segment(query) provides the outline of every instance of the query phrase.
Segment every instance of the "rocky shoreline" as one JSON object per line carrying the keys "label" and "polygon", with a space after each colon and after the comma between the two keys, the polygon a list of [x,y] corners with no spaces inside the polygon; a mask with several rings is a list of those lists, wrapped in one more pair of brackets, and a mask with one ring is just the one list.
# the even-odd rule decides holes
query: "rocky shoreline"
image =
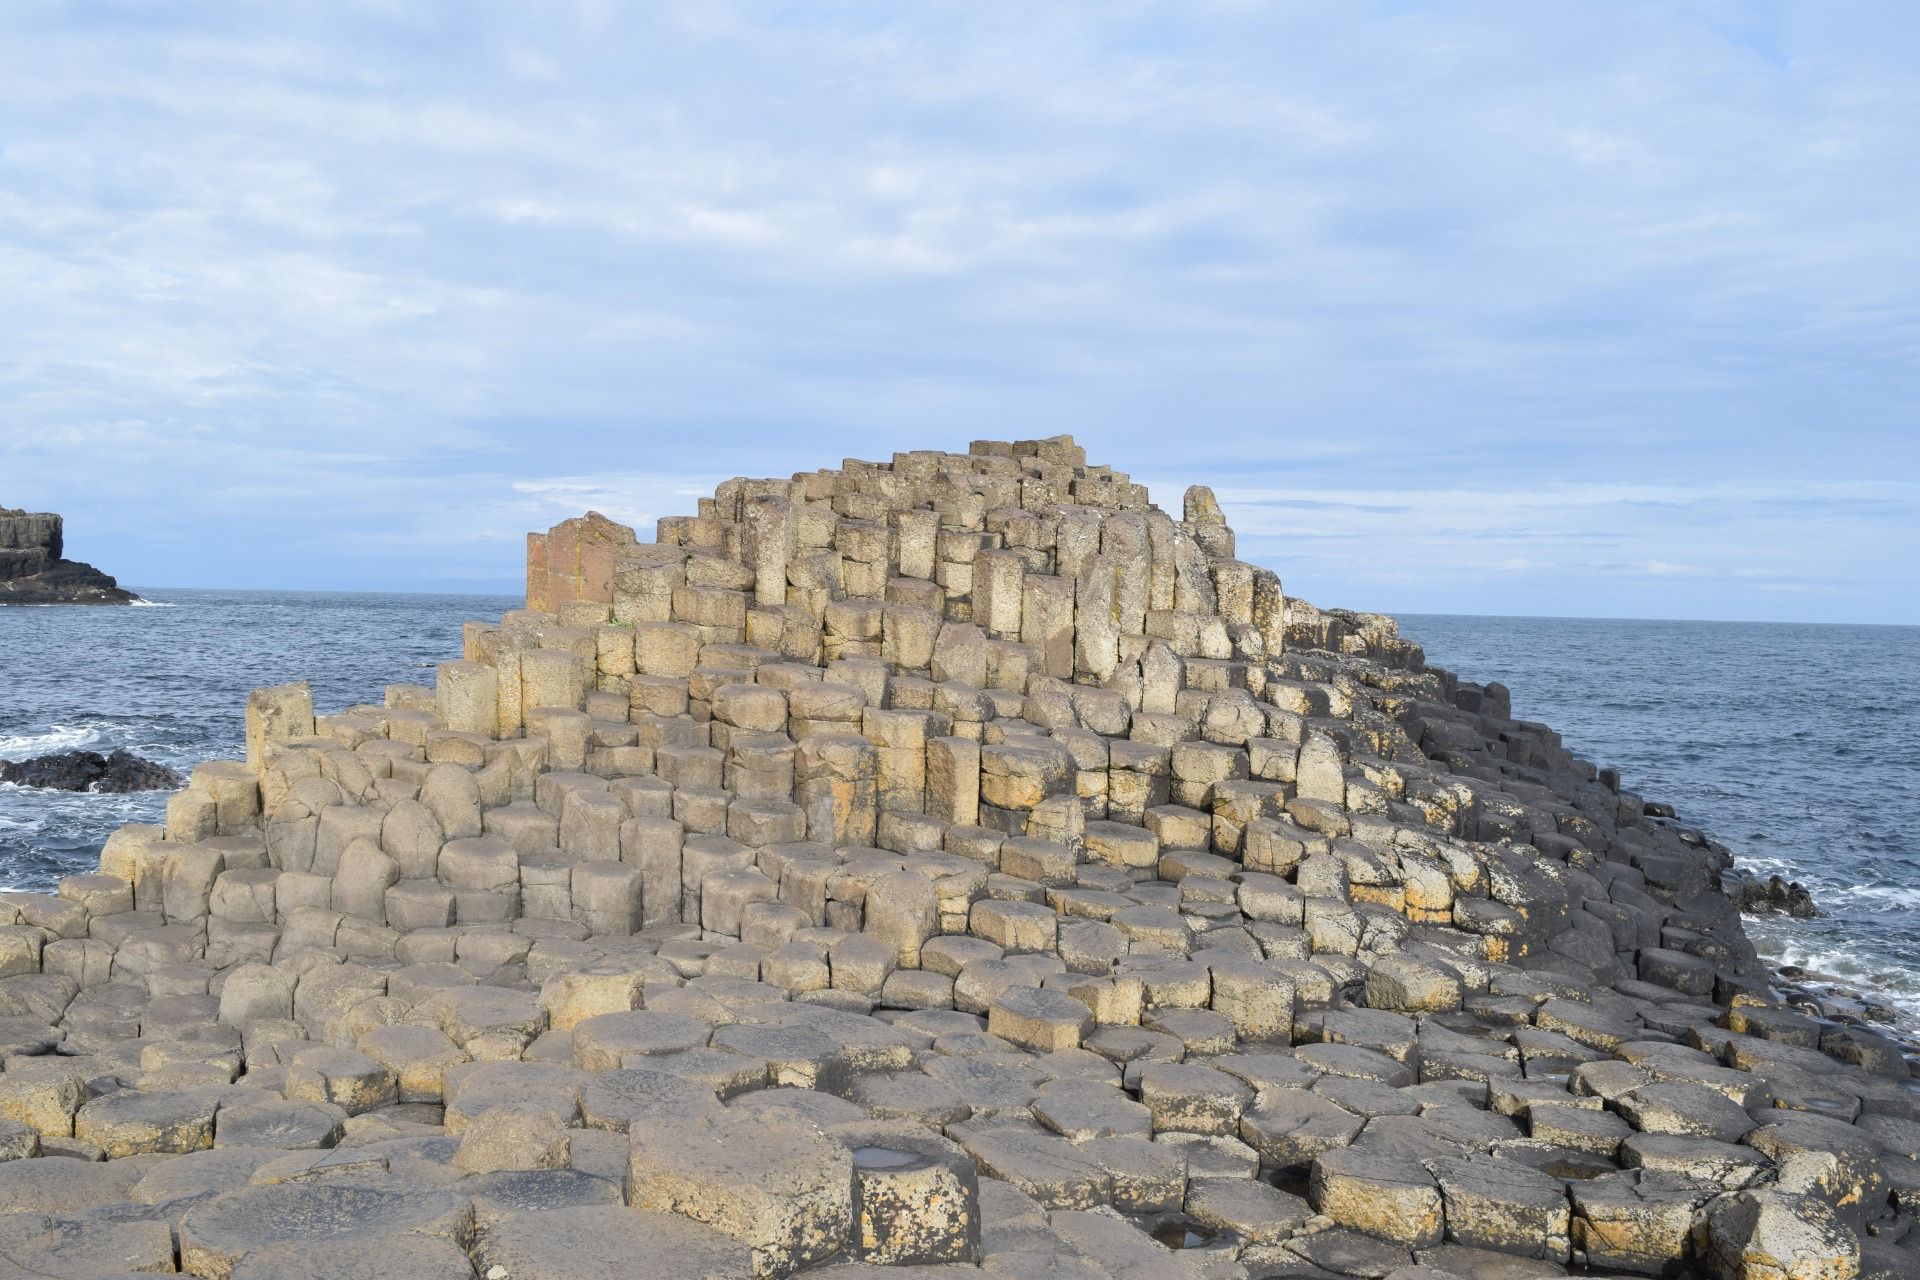
{"label": "rocky shoreline", "polygon": [[0,605],[45,605],[66,604],[131,605],[140,598],[119,586],[114,578],[89,564],[64,559],[64,533],[62,516],[51,513],[31,513],[16,509],[0,508]]}
{"label": "rocky shoreline", "polygon": [[1794,897],[1745,887],[1727,852],[1511,712],[1507,691],[1432,668],[1388,619],[1287,600],[1275,575],[1236,559],[1233,533],[1208,490],[1190,489],[1177,519],[1065,438],[915,453],[777,480],[732,480],[649,542],[596,514],[529,538],[527,609],[469,627],[432,687],[391,685],[383,703],[318,716],[304,684],[257,691],[247,703],[247,759],[199,766],[159,826],[129,825],[55,894],[0,894],[0,1158],[0,1251],[22,1274],[102,1276],[170,1269],[221,1279],[407,1277],[1261,1277],[1501,1280],[1568,1274],[1885,1280],[1920,1272],[1920,1104],[1910,1047],[1806,984],[1775,983],[1742,929],[1740,908]]}
{"label": "rocky shoreline", "polygon": [[0,760],[0,783],[37,788],[110,794],[178,788],[185,780],[176,771],[140,757],[120,748],[108,754],[78,750],[14,761]]}

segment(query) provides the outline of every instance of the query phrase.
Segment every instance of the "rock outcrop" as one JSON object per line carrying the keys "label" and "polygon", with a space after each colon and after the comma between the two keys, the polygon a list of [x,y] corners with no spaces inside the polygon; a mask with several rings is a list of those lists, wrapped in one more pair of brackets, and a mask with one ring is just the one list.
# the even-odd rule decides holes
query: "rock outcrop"
{"label": "rock outcrop", "polygon": [[90,565],[63,558],[63,520],[59,515],[0,508],[0,604],[129,604],[139,597],[119,587],[115,579]]}
{"label": "rock outcrop", "polygon": [[1773,990],[1722,883],[1730,855],[1568,751],[1548,727],[1513,720],[1506,691],[1432,669],[1387,619],[1287,601],[1274,574],[1242,561],[1213,495],[1190,490],[1179,519],[1064,438],[910,454],[777,480],[732,480],[646,543],[600,516],[563,525],[530,544],[529,609],[466,627],[462,657],[371,704],[317,717],[305,684],[257,691],[247,703],[247,759],[200,766],[157,826],[129,825],[55,894],[0,894],[0,1156],[0,1251],[31,1275],[179,1268],[200,1276],[713,1277],[928,1275],[1123,1277],[1697,1275],[1736,1279],[1914,1275],[1920,1115],[1905,1047],[1857,1021],[1809,1016]]}
{"label": "rock outcrop", "polygon": [[23,786],[81,792],[120,793],[178,788],[185,781],[176,771],[121,749],[106,755],[88,751],[72,751],[18,761],[0,760],[0,782]]}

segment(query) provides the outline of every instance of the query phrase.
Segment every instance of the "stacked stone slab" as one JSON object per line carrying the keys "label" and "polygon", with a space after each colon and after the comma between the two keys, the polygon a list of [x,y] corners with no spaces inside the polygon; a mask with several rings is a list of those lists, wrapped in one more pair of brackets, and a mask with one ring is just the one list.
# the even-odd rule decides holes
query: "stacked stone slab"
{"label": "stacked stone slab", "polygon": [[1810,1016],[1773,992],[1719,880],[1730,856],[1512,714],[1506,690],[1433,669],[1386,617],[1313,609],[1245,561],[1211,492],[1189,490],[1179,520],[1064,438],[910,454],[777,480],[732,480],[649,542],[595,514],[529,540],[528,609],[466,627],[461,656],[373,705],[317,716],[305,684],[257,691],[247,702],[245,759],[200,766],[157,826],[123,827],[91,873],[0,899],[0,1150],[0,1256],[36,1275],[182,1268],[202,1276],[628,1276],[643,1257],[665,1276],[865,1275],[880,1267],[1001,1276],[1533,1275],[1890,1276],[1915,1273],[1920,1117],[1904,1045],[1858,1022]]}

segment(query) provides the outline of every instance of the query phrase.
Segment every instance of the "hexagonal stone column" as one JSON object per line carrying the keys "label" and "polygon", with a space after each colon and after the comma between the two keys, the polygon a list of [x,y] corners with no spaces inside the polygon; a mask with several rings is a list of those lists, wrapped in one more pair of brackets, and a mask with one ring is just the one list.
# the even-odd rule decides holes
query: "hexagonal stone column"
{"label": "hexagonal stone column", "polygon": [[751,1248],[755,1276],[782,1277],[832,1256],[847,1245],[852,1217],[853,1162],[850,1152],[809,1125],[758,1115],[725,1112],[688,1119],[648,1118],[631,1124],[630,1201],[635,1208],[677,1213],[720,1230]]}

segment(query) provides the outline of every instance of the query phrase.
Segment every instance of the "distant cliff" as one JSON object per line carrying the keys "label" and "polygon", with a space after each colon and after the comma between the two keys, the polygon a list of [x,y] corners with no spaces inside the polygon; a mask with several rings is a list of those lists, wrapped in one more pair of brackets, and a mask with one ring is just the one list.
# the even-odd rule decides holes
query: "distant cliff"
{"label": "distant cliff", "polygon": [[114,578],[87,564],[63,558],[63,521],[60,515],[0,508],[0,604],[129,604],[138,598],[118,586]]}

